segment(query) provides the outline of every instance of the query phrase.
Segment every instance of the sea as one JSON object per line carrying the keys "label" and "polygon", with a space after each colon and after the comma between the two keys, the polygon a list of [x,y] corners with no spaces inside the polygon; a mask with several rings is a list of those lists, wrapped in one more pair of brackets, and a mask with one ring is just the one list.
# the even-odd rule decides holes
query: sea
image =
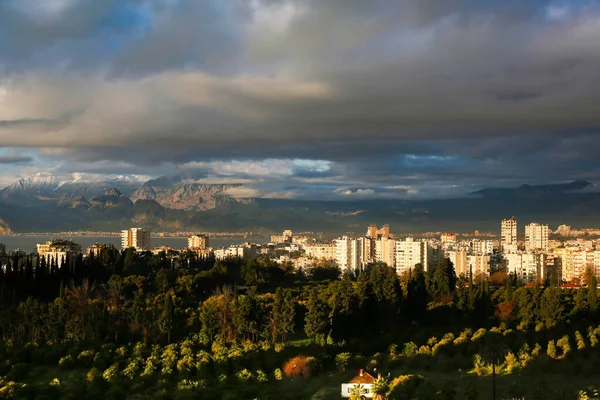
{"label": "sea", "polygon": [[[121,246],[121,238],[117,236],[72,236],[50,235],[12,235],[6,236],[0,235],[0,243],[5,245],[7,251],[22,250],[28,253],[33,252],[36,248],[36,244],[43,243],[52,239],[63,238],[70,239],[81,246],[84,250],[88,247],[95,244],[111,244],[118,248]],[[187,247],[187,237],[151,237],[151,247],[167,246],[177,249],[183,249]],[[243,243],[247,241],[240,237],[209,237],[209,247],[220,247]]]}

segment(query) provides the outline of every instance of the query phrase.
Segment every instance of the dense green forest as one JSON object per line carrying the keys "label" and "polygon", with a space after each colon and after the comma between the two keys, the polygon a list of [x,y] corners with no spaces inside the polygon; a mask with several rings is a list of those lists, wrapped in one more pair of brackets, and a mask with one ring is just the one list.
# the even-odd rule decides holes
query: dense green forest
{"label": "dense green forest", "polygon": [[471,277],[457,277],[448,258],[442,261],[434,272],[425,272],[419,264],[408,274],[399,277],[392,268],[375,267],[351,276],[323,263],[301,273],[288,264],[279,265],[266,258],[219,261],[197,258],[193,252],[143,253],[106,247],[97,255],[45,262],[32,255],[4,256],[0,263],[6,267],[0,278],[0,398],[29,399],[324,399],[340,398],[339,384],[352,378],[359,368],[382,374],[375,388],[380,399],[471,399],[502,398],[563,399],[594,398],[600,364],[597,285],[593,274],[589,274],[586,287],[576,290],[539,286],[525,287],[512,277],[501,274],[475,283]]}

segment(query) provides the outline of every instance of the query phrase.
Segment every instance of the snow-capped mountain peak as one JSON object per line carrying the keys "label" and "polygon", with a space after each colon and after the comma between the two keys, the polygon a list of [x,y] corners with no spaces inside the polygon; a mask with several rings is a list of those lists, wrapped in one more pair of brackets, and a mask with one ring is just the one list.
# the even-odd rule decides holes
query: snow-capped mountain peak
{"label": "snow-capped mountain peak", "polygon": [[21,179],[17,182],[9,186],[9,188],[28,190],[35,189],[56,189],[59,185],[59,181],[57,177],[51,173],[41,172],[42,173],[37,173]]}

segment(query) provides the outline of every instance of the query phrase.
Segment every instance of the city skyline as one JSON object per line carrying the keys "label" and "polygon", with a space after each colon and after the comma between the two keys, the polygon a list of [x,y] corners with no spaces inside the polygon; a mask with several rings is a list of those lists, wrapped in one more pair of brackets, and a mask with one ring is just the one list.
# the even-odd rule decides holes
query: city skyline
{"label": "city skyline", "polygon": [[0,144],[0,188],[36,173],[52,173],[60,180],[131,176],[156,177],[189,172],[200,183],[235,183],[241,185],[230,196],[310,199],[443,198],[460,196],[482,188],[565,182],[577,179],[598,182],[597,103],[600,5],[589,1],[425,2],[376,1],[372,2],[279,2],[157,1],[93,1],[94,6],[85,6],[79,1],[49,1],[38,7],[26,1],[0,3]]}

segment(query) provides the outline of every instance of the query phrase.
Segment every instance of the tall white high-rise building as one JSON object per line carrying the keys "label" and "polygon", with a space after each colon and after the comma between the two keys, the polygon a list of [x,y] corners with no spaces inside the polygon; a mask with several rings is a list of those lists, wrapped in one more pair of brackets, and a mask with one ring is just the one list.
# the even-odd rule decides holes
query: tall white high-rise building
{"label": "tall white high-rise building", "polygon": [[335,260],[342,272],[348,272],[353,273],[361,268],[360,257],[360,247],[358,239],[351,238],[347,236],[344,236],[335,240]]}
{"label": "tall white high-rise building", "polygon": [[386,264],[390,267],[395,267],[395,240],[390,237],[386,236],[380,236],[375,242],[375,260],[378,262],[382,262]]}
{"label": "tall white high-rise building", "polygon": [[140,228],[131,228],[126,230],[122,230],[121,237],[121,245],[122,249],[126,249],[130,247],[134,247],[137,251],[144,250],[149,250],[151,245],[150,231],[146,231]]}
{"label": "tall white high-rise building", "polygon": [[191,249],[206,249],[209,245],[209,241],[208,236],[201,234],[196,234],[188,238],[188,248]]}
{"label": "tall white high-rise building", "polygon": [[548,225],[542,225],[536,222],[529,224],[525,226],[525,246],[527,251],[540,250],[548,250],[548,234],[549,232]]}
{"label": "tall white high-rise building", "polygon": [[517,246],[517,219],[514,217],[502,220],[501,225],[501,247],[503,250],[510,249]]}
{"label": "tall white high-rise building", "polygon": [[374,240],[370,237],[365,236],[358,238],[360,250],[360,259],[361,267],[363,270],[366,266],[375,261],[375,247]]}
{"label": "tall white high-rise building", "polygon": [[397,240],[395,244],[395,267],[398,274],[400,275],[415,267],[416,264],[421,264],[423,268],[427,272],[431,250],[426,241],[416,241],[410,237],[403,240]]}

